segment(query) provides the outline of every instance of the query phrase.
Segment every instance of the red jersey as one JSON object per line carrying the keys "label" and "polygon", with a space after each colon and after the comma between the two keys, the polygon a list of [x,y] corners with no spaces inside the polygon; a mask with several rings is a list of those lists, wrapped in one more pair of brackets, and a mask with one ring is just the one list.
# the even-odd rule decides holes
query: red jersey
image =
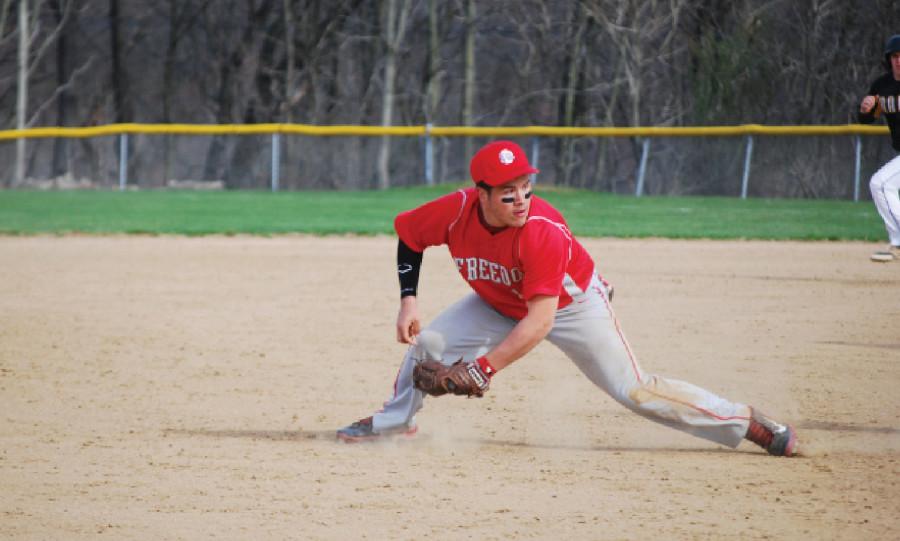
{"label": "red jersey", "polygon": [[571,296],[587,289],[594,271],[594,262],[570,231],[561,214],[548,203],[536,196],[532,196],[528,219],[523,227],[508,227],[493,234],[481,223],[476,187],[443,196],[414,209],[400,213],[393,224],[401,240],[414,251],[421,252],[430,246],[447,245],[460,274],[480,297],[502,314],[517,319],[523,318],[527,313],[526,301],[538,295],[559,296],[559,309],[573,302]]}

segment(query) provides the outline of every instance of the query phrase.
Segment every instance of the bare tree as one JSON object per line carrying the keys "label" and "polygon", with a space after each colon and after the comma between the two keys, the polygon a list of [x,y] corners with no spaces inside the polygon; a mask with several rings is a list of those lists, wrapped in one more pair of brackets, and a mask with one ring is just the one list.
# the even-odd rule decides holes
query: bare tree
{"label": "bare tree", "polygon": [[[43,27],[41,17],[44,5],[44,0],[38,0],[31,4],[26,0],[20,0],[18,7],[18,23],[17,28],[18,40],[16,100],[16,128],[21,129],[33,126],[34,121],[69,87],[69,80],[56,87],[49,97],[41,96],[36,99],[30,99],[30,82],[34,73],[41,65],[51,47],[56,45],[71,12],[71,1],[54,4],[56,18],[48,28]],[[27,147],[25,138],[19,138],[16,143],[14,183],[21,184],[25,181]],[[39,103],[37,107],[29,111],[29,102]],[[4,18],[8,7],[4,6]]]}
{"label": "bare tree", "polygon": [[292,0],[283,0],[284,22],[285,34],[284,32],[286,62],[286,66],[284,80],[284,120],[289,123],[293,122],[292,108],[290,107],[291,99],[294,94],[295,82],[295,48],[294,46],[295,24],[292,6]]}
{"label": "bare tree", "polygon": [[[574,126],[576,118],[576,96],[583,84],[584,78],[583,61],[584,63],[585,34],[589,31],[593,18],[589,16],[580,4],[573,6],[571,26],[575,28],[568,49],[569,53],[566,57],[567,68],[564,74],[563,86],[565,90],[562,99],[562,126]],[[562,182],[567,185],[571,183],[574,168],[573,151],[573,140],[569,138],[560,139],[562,145],[560,165],[562,169]]]}
{"label": "bare tree", "polygon": [[[462,110],[462,124],[469,127],[474,125],[476,89],[476,0],[466,0],[465,36],[464,94]],[[467,137],[465,147],[465,156],[472,156],[472,140]]]}
{"label": "bare tree", "polygon": [[[27,111],[29,58],[31,37],[30,32],[27,0],[21,0],[19,6],[19,60],[17,104],[16,127],[20,130],[25,129]],[[16,140],[15,183],[20,184],[24,183],[25,178],[25,163],[26,141],[23,137]]]}
{"label": "bare tree", "polygon": [[[387,5],[385,40],[385,53],[384,86],[382,102],[381,126],[392,126],[395,92],[397,54],[405,32],[409,8],[409,0],[402,0],[402,4],[398,9],[397,0],[388,0]],[[378,160],[378,168],[379,188],[385,189],[390,186],[389,166],[391,137],[382,135]]]}
{"label": "bare tree", "polygon": [[[207,87],[213,90],[208,99],[215,123],[255,123],[271,104],[261,102],[258,92],[259,52],[262,46],[261,39],[273,16],[272,0],[229,0],[225,10],[209,10],[203,14],[206,27],[221,25],[226,21],[234,21],[226,33],[213,34],[208,38],[215,54],[212,61],[215,72],[209,75],[212,81]],[[229,138],[215,136],[207,150],[203,176],[207,179],[224,179],[230,187],[247,187],[253,182],[255,164],[259,161],[250,157],[258,151],[252,137]],[[225,3],[217,2],[220,7]]]}
{"label": "bare tree", "polygon": [[112,91],[114,108],[113,115],[115,122],[128,122],[133,120],[128,98],[131,90],[129,86],[128,75],[122,60],[122,42],[119,16],[120,12],[120,0],[109,0],[109,11],[108,15],[110,32],[109,32],[111,65],[110,80],[110,87]]}
{"label": "bare tree", "polygon": [[[446,0],[371,2],[360,0],[171,0],[145,3],[116,0],[0,0],[0,121],[9,126],[99,124],[130,121],[228,123],[288,121],[323,124],[403,125],[418,124],[607,126],[763,123],[797,124],[853,122],[853,109],[868,82],[883,70],[877,62],[885,37],[896,32],[896,0],[870,0],[862,10],[840,0],[552,0]],[[284,168],[297,176],[283,187],[361,187],[397,185],[396,171],[421,169],[413,139],[284,138]],[[135,178],[166,178],[190,166],[194,178],[227,179],[229,187],[258,187],[268,175],[268,137],[163,138],[133,137],[130,165]],[[641,151],[638,139],[565,139],[540,146],[544,181],[621,191],[632,182]],[[818,198],[839,189],[834,164],[846,161],[847,139],[833,138],[813,145],[788,138],[769,148],[761,141],[754,156],[754,177],[771,192]],[[735,141],[653,139],[647,193],[728,193],[725,175],[734,168]],[[109,140],[62,141],[29,143],[16,159],[14,145],[6,147],[4,184],[22,175],[58,175],[72,168],[94,178],[108,178],[118,165]],[[465,176],[464,163],[477,139],[443,138],[437,144],[439,179],[456,180]],[[865,148],[873,162],[890,147],[875,137]],[[810,152],[835,158],[805,165],[795,162]],[[18,57],[28,57],[24,78]]]}
{"label": "bare tree", "polygon": [[[51,7],[55,23],[60,30],[59,36],[56,43],[56,83],[58,90],[58,97],[56,101],[56,121],[61,126],[68,125],[69,112],[72,107],[71,93],[68,89],[68,82],[71,68],[67,57],[69,45],[67,17],[66,19],[68,4],[64,4],[59,0],[51,0]],[[72,169],[68,163],[68,140],[64,138],[59,138],[54,141],[53,163],[52,170],[54,176],[59,176]]]}
{"label": "bare tree", "polygon": [[[173,102],[177,100],[178,90],[177,85],[179,69],[179,48],[186,35],[190,33],[200,17],[208,7],[211,0],[204,0],[195,6],[193,2],[186,2],[175,0],[168,0],[167,11],[165,17],[168,23],[168,33],[163,64],[163,71],[161,95],[162,99],[162,122],[167,124],[179,121],[173,115]],[[166,137],[163,150],[162,180],[167,181],[171,178],[173,145],[172,137]]]}
{"label": "bare tree", "polygon": [[428,41],[429,47],[427,79],[427,90],[424,113],[426,121],[430,123],[435,122],[435,117],[442,94],[442,82],[446,74],[443,68],[441,56],[441,38],[438,0],[428,0]]}

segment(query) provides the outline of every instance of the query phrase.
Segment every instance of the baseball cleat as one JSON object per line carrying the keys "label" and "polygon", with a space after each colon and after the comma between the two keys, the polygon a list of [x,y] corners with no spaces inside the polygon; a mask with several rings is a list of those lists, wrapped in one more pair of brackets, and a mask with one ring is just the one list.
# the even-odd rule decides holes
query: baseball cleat
{"label": "baseball cleat", "polygon": [[871,261],[882,262],[889,262],[900,259],[900,246],[890,246],[888,250],[874,252],[870,257]]}
{"label": "baseball cleat", "polygon": [[395,438],[413,438],[419,429],[416,425],[410,426],[405,425],[398,427],[375,432],[373,428],[373,419],[371,416],[355,422],[336,431],[336,435],[337,439],[347,443],[355,443],[359,442],[383,440]]}
{"label": "baseball cleat", "polygon": [[781,424],[751,408],[751,415],[750,424],[745,438],[764,448],[770,455],[790,457],[797,454],[797,435],[793,426]]}

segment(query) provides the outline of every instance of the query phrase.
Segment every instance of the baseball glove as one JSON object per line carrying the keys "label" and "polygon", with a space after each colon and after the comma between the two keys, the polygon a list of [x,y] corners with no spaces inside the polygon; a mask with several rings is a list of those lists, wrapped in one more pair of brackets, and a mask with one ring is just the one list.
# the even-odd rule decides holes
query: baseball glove
{"label": "baseball glove", "polygon": [[428,360],[417,364],[413,371],[413,379],[415,387],[432,396],[441,396],[448,393],[456,395],[470,397],[475,396],[480,398],[489,389],[489,379],[476,362],[463,362],[461,358],[453,364],[448,366],[438,361]]}

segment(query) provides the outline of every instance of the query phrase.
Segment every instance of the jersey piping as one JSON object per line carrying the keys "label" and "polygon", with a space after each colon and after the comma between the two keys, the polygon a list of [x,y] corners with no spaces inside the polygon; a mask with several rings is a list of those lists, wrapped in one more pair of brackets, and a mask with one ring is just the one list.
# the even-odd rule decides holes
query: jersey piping
{"label": "jersey piping", "polygon": [[567,256],[567,263],[571,261],[572,257],[572,237],[567,227],[563,224],[561,224],[543,216],[531,216],[526,221],[526,223],[535,220],[541,220],[551,224],[561,231],[566,238],[568,243]]}
{"label": "jersey piping", "polygon": [[458,190],[462,197],[461,203],[456,217],[449,225],[447,230],[449,234],[462,216],[465,208],[467,200],[467,196],[466,192],[462,190]]}

